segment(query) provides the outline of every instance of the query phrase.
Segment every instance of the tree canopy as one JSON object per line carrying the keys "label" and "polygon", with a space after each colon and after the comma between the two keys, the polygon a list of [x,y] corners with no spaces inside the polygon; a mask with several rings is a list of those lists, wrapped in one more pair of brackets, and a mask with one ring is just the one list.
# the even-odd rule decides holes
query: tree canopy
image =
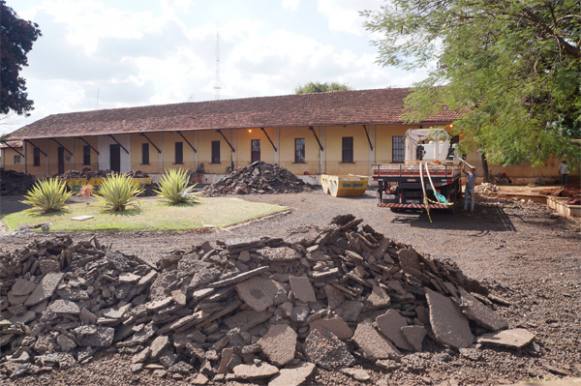
{"label": "tree canopy", "polygon": [[6,114],[11,110],[18,114],[24,114],[33,109],[33,101],[28,98],[26,83],[25,79],[20,76],[21,71],[23,67],[28,65],[27,55],[32,48],[33,44],[41,34],[38,24],[19,18],[13,9],[7,6],[5,0],[0,0],[0,114]]}
{"label": "tree canopy", "polygon": [[299,86],[295,89],[295,93],[298,94],[319,93],[323,92],[346,91],[350,90],[350,87],[348,85],[336,82],[332,82],[328,83],[324,82],[309,82],[301,86]]}
{"label": "tree canopy", "polygon": [[432,69],[428,78],[418,83],[418,88],[406,100],[406,118],[410,121],[418,121],[443,108],[450,108],[462,113],[462,118],[454,123],[455,130],[464,135],[463,145],[466,149],[477,148],[484,152],[489,160],[501,164],[513,164],[525,161],[540,164],[552,156],[570,159],[577,163],[581,160],[579,149],[570,139],[581,137],[581,94],[580,89],[581,69],[581,17],[578,0],[392,0],[377,12],[364,11],[367,29],[383,34],[377,43],[380,63],[411,68],[427,66]]}

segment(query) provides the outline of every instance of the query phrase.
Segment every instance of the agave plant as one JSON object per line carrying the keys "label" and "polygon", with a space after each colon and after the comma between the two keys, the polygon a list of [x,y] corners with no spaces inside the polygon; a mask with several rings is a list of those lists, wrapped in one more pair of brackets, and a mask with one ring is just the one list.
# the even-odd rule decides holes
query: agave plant
{"label": "agave plant", "polygon": [[137,196],[143,192],[142,188],[130,177],[124,174],[115,173],[105,178],[100,187],[98,194],[106,209],[113,212],[122,212],[131,207],[137,206]]}
{"label": "agave plant", "polygon": [[72,193],[68,192],[65,181],[57,177],[43,180],[37,181],[30,190],[26,193],[25,198],[22,202],[25,204],[31,205],[33,209],[44,213],[60,211],[64,208],[66,202],[72,195]]}
{"label": "agave plant", "polygon": [[196,185],[189,186],[190,174],[186,169],[172,169],[166,171],[159,181],[159,189],[155,191],[161,199],[165,201],[170,205],[175,205],[191,203],[196,201],[196,199],[192,192]]}

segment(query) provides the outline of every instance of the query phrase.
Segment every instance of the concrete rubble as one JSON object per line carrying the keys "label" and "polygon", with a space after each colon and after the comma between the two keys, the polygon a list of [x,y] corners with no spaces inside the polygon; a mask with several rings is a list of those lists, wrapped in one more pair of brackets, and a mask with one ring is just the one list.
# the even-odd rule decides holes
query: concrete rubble
{"label": "concrete rubble", "polygon": [[193,384],[237,381],[297,385],[307,381],[317,367],[340,371],[358,380],[368,379],[366,372],[353,366],[371,362],[381,369],[399,368],[401,359],[420,350],[427,344],[456,349],[474,347],[475,342],[519,348],[531,342],[534,336],[525,330],[505,330],[509,324],[492,308],[488,290],[478,282],[468,278],[453,263],[422,256],[408,246],[391,241],[350,215],[337,216],[326,229],[287,239],[265,238],[243,243],[209,242],[163,256],[155,268],[137,257],[125,255],[101,246],[96,239],[75,244],[67,237],[33,243],[23,250],[0,254],[0,379],[38,373],[88,362],[100,351],[117,352],[131,357],[131,372],[150,371],[156,376],[180,379],[189,375]]}
{"label": "concrete rubble", "polygon": [[243,168],[234,171],[204,189],[204,194],[211,196],[215,196],[231,194],[254,194],[277,193],[296,193],[311,190],[311,186],[303,181],[288,170],[277,165],[267,163],[260,161],[256,161]]}

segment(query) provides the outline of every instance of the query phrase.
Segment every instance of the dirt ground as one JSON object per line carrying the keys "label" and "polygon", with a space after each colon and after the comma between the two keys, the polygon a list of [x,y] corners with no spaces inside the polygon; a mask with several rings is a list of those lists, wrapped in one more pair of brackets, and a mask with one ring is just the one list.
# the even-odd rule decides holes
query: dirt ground
{"label": "dirt ground", "polygon": [[[510,306],[498,308],[514,327],[525,327],[536,334],[536,344],[522,352],[486,349],[482,348],[461,353],[434,348],[433,352],[405,355],[393,371],[383,371],[370,364],[364,366],[373,376],[368,384],[387,385],[404,385],[455,384],[465,385],[504,384],[529,379],[581,374],[581,235],[579,227],[552,214],[541,204],[510,202],[482,202],[475,214],[433,214],[433,224],[425,216],[393,213],[386,209],[378,209],[373,194],[357,199],[331,198],[320,192],[294,194],[247,196],[248,200],[269,202],[290,207],[290,213],[231,228],[205,232],[159,233],[104,233],[99,235],[100,241],[126,253],[137,254],[153,262],[165,253],[177,249],[186,249],[205,240],[228,239],[246,240],[264,236],[285,237],[310,225],[324,226],[337,214],[351,213],[394,240],[410,244],[421,252],[435,257],[452,259],[470,276],[487,282],[493,289],[511,302]],[[39,376],[20,379],[18,384],[89,384],[112,385],[139,384],[181,384],[181,381],[157,379],[145,374],[131,374],[127,358],[109,355],[84,366]],[[50,236],[25,233],[9,234],[0,232],[0,249],[8,250],[24,246],[34,237],[41,238]],[[318,369],[310,384],[346,385],[357,384],[355,380]],[[3,198],[0,208],[5,213],[18,209],[17,198]],[[89,239],[93,234],[74,234],[75,239]]]}

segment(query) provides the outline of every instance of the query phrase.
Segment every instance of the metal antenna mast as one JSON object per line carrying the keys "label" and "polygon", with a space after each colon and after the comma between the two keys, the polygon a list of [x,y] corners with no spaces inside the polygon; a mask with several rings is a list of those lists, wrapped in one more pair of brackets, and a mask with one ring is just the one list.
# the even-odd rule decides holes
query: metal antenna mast
{"label": "metal antenna mast", "polygon": [[215,92],[215,99],[218,100],[220,99],[221,82],[220,79],[220,39],[219,32],[217,32],[216,37],[216,58],[215,79],[215,84],[213,88],[214,88]]}

